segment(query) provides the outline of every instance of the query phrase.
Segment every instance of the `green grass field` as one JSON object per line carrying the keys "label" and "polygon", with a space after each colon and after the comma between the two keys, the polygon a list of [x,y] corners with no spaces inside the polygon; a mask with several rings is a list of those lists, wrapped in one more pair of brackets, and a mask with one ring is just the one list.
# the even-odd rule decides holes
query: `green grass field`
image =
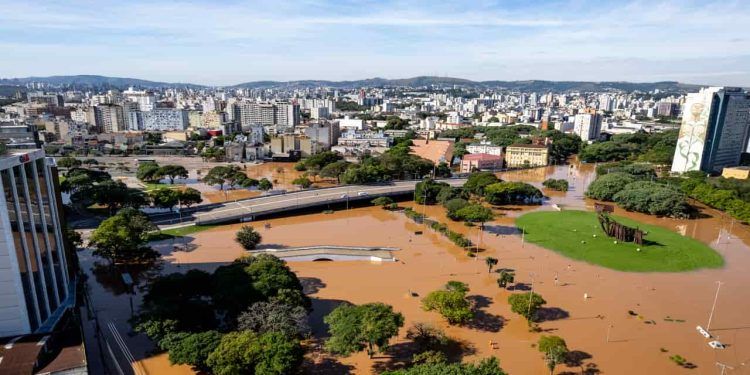
{"label": "green grass field", "polygon": [[153,232],[149,234],[148,241],[158,241],[172,238],[185,236],[217,227],[219,225],[193,225],[189,226],[182,227]]}
{"label": "green grass field", "polygon": [[573,211],[544,211],[527,213],[516,220],[516,225],[525,231],[525,241],[553,250],[567,257],[621,271],[640,272],[678,272],[706,268],[720,268],[724,263],[722,256],[708,246],[698,241],[661,227],[641,223],[621,217],[613,216],[618,222],[633,227],[638,227],[646,232],[644,245],[637,245],[633,243],[615,243],[614,239],[607,237],[601,228],[595,212]]}

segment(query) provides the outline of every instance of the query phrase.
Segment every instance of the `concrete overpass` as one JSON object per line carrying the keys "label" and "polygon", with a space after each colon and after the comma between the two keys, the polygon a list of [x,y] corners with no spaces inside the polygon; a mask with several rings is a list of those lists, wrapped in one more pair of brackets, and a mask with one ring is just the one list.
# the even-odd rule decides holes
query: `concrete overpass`
{"label": "concrete overpass", "polygon": [[[257,197],[217,204],[200,205],[189,210],[184,210],[180,213],[158,214],[151,215],[152,221],[162,229],[191,225],[205,225],[254,220],[254,217],[308,208],[326,206],[333,204],[345,204],[356,201],[370,200],[382,196],[401,196],[413,193],[418,180],[411,181],[396,181],[389,184],[373,185],[348,185],[318,189],[311,189]],[[462,186],[467,179],[441,179],[440,181],[455,187]]]}

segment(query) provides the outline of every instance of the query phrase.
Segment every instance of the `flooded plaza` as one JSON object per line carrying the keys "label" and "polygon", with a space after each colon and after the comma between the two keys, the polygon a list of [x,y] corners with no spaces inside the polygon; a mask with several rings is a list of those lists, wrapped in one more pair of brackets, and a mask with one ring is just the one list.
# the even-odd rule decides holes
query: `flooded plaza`
{"label": "flooded plaza", "polygon": [[[564,209],[593,209],[593,202],[583,199],[583,192],[594,176],[594,165],[567,165],[501,173],[501,179],[530,182],[539,187],[546,178],[567,178],[572,188],[567,192],[542,191],[551,199],[542,206],[510,206],[497,209],[498,219],[486,225],[485,231],[448,220],[441,206],[416,206],[411,202],[400,203],[450,226],[480,245],[479,257],[474,258],[426,226],[412,222],[404,214],[370,207],[249,222],[264,237],[261,247],[276,248],[320,245],[390,247],[399,248],[395,262],[290,262],[314,304],[310,319],[314,336],[304,368],[307,373],[343,373],[368,374],[407,365],[412,347],[405,337],[406,329],[417,321],[438,324],[450,336],[464,343],[463,361],[473,361],[490,355],[499,357],[502,367],[511,374],[544,374],[549,373],[535,344],[541,334],[561,336],[580,359],[580,363],[557,367],[557,372],[580,373],[585,370],[607,374],[718,374],[717,361],[735,368],[734,373],[750,373],[750,233],[749,229],[714,210],[703,208],[704,218],[689,220],[666,219],[616,210],[615,214],[667,228],[710,245],[726,259],[724,268],[680,273],[625,273],[573,260],[523,241],[514,224],[516,217],[530,210],[551,210],[555,203]],[[321,318],[343,301],[354,303],[383,302],[391,305],[407,319],[390,351],[370,359],[362,352],[346,358],[328,356],[316,349],[326,330]],[[195,268],[210,271],[246,253],[233,240],[239,224],[218,227],[182,238],[153,244],[164,255],[161,267],[152,273],[182,272]],[[421,310],[421,298],[451,279],[467,283],[477,307],[477,318],[467,326],[450,326],[436,313]],[[531,332],[524,318],[511,312],[506,298],[515,291],[497,288],[497,273],[489,273],[483,259],[489,255],[500,260],[496,268],[515,270],[517,290],[533,290],[547,301],[540,333]],[[109,279],[89,254],[81,253],[82,264],[90,275],[89,288],[94,302],[103,302],[125,336],[130,297],[117,288],[118,281]],[[127,337],[139,365],[149,373],[191,373],[186,366],[170,367],[166,355],[151,356],[148,340],[140,334]],[[706,327],[719,280],[722,284],[709,330],[728,348],[721,350],[712,349],[694,327]],[[681,368],[668,358],[678,354],[697,367],[690,369]],[[145,283],[150,273],[145,272],[135,281]],[[174,251],[174,244],[184,245],[188,251]],[[133,297],[136,310],[140,293]]]}

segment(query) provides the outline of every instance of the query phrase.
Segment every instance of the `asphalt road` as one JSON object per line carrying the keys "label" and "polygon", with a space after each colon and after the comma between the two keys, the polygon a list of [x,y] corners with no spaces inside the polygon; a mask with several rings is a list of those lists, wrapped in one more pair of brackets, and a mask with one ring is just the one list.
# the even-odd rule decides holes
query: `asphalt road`
{"label": "asphalt road", "polygon": [[[333,204],[346,203],[357,200],[370,200],[380,196],[401,195],[414,191],[415,185],[420,181],[397,181],[386,185],[348,185],[329,188],[305,190],[276,195],[258,197],[217,204],[202,205],[177,213],[155,214],[151,216],[153,222],[163,229],[195,224],[215,224],[232,221],[248,220],[257,215],[269,214],[311,207]],[[454,186],[461,186],[465,183],[466,179],[445,179],[439,180]]]}

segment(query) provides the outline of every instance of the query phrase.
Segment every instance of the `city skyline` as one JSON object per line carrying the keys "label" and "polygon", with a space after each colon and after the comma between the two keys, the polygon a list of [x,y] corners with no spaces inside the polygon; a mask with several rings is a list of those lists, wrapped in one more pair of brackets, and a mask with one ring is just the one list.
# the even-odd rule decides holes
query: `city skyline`
{"label": "city skyline", "polygon": [[519,2],[475,2],[469,10],[462,4],[384,1],[379,2],[281,1],[272,3],[195,1],[170,4],[159,1],[144,3],[30,1],[23,3],[0,1],[0,28],[4,35],[0,45],[11,51],[0,64],[3,78],[38,76],[90,74],[220,86],[260,80],[291,81],[313,79],[340,81],[373,77],[396,78],[427,75],[457,77],[478,81],[491,80],[621,81],[641,82],[670,81],[710,85],[750,86],[750,72],[745,65],[750,53],[750,40],[739,33],[727,32],[727,25],[750,22],[750,4],[741,2],[693,1],[630,1],[615,5],[584,1],[547,1],[530,5]]}

